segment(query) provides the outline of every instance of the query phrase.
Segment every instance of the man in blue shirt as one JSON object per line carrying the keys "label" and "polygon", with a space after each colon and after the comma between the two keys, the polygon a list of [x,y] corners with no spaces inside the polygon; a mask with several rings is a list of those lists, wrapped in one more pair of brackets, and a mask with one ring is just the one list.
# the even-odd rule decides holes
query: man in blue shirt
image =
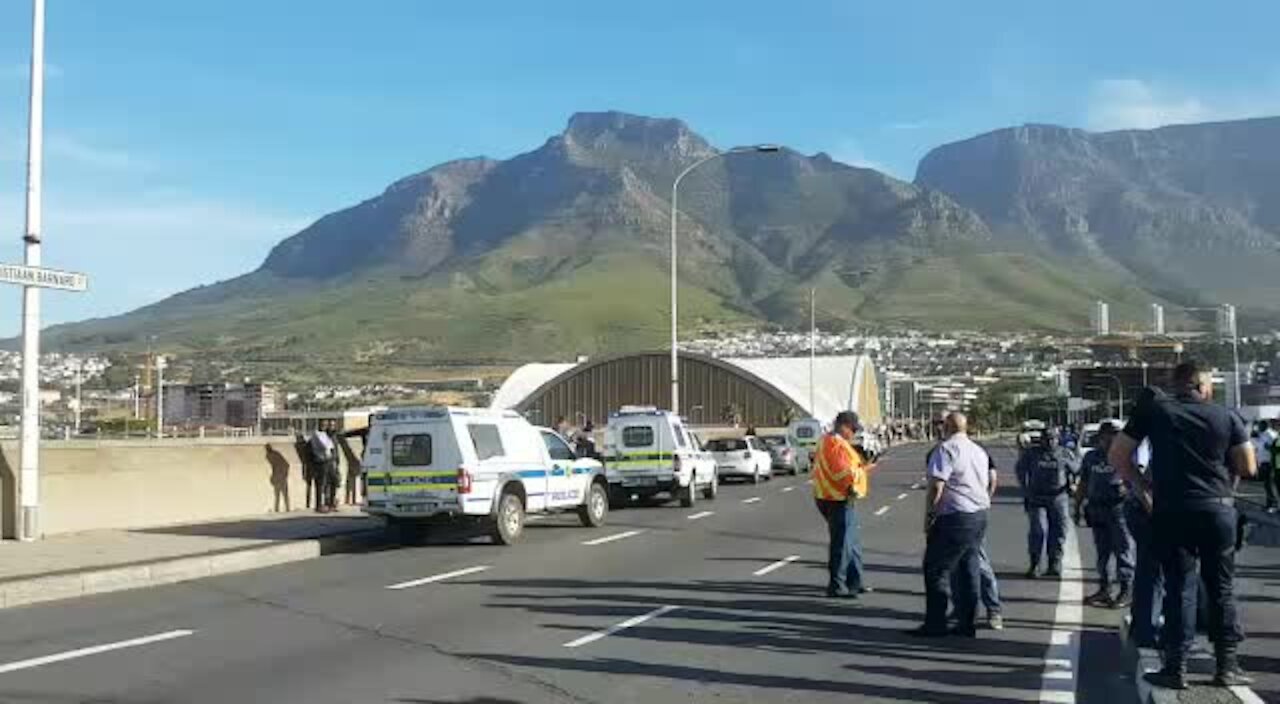
{"label": "man in blue shirt", "polygon": [[[1165,600],[1164,667],[1145,678],[1156,686],[1185,690],[1186,657],[1195,636],[1197,593],[1196,566],[1198,560],[1208,602],[1209,636],[1214,645],[1217,668],[1213,684],[1225,687],[1249,684],[1252,680],[1240,669],[1236,653],[1243,634],[1238,621],[1233,590],[1237,514],[1234,505],[1234,477],[1252,477],[1257,473],[1256,457],[1246,427],[1238,415],[1212,402],[1212,376],[1195,362],[1185,362],[1174,369],[1171,396],[1151,389],[1144,391],[1125,430],[1113,443],[1109,453],[1111,464],[1131,483],[1144,508],[1151,514],[1154,540],[1170,596]],[[1150,439],[1152,454],[1149,477],[1136,472],[1131,458],[1140,441]]]}
{"label": "man in blue shirt", "polygon": [[[1117,424],[1104,422],[1098,432],[1098,449],[1087,454],[1082,462],[1081,477],[1075,494],[1077,510],[1083,504],[1094,538],[1099,578],[1099,591],[1085,599],[1085,605],[1125,608],[1131,604],[1131,589],[1134,573],[1134,543],[1124,516],[1124,506],[1126,495],[1125,483],[1110,464],[1107,453],[1119,429]],[[1113,583],[1118,585],[1119,591],[1113,598],[1110,588]],[[1110,563],[1115,558],[1114,583],[1111,576]]]}

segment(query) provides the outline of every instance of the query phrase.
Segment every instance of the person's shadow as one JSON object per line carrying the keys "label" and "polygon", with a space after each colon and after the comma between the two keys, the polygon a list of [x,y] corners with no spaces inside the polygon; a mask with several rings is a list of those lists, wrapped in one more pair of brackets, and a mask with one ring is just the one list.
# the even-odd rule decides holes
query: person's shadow
{"label": "person's shadow", "polygon": [[288,460],[268,443],[265,447],[265,455],[271,469],[270,476],[270,482],[274,492],[274,511],[279,513],[283,502],[285,512],[291,511],[289,492],[289,474],[290,466]]}

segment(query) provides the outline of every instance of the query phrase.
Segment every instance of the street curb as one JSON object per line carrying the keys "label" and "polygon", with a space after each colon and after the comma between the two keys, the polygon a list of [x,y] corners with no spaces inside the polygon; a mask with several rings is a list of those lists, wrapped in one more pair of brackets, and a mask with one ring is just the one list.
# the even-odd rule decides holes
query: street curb
{"label": "street curb", "polygon": [[[1143,675],[1148,672],[1158,671],[1163,665],[1159,651],[1147,648],[1137,648],[1128,638],[1128,616],[1120,622],[1118,634],[1121,640],[1123,656],[1127,663],[1132,663],[1136,700],[1140,704],[1180,704],[1183,692],[1153,687],[1144,680]],[[1255,704],[1261,700],[1248,687],[1233,687],[1226,690],[1235,700],[1244,704]],[[1187,692],[1191,692],[1201,685],[1194,685]],[[1222,691],[1215,687],[1215,691]]]}
{"label": "street curb", "polygon": [[1263,506],[1247,499],[1237,499],[1237,508],[1245,517],[1247,522],[1246,527],[1247,544],[1265,546],[1280,546],[1280,519],[1275,515],[1267,514]]}
{"label": "street curb", "polygon": [[301,540],[282,541],[192,555],[53,574],[23,577],[0,581],[0,609],[4,609],[106,593],[166,585],[313,559],[329,554],[358,551],[377,545],[384,538],[383,530],[366,528],[354,532]]}

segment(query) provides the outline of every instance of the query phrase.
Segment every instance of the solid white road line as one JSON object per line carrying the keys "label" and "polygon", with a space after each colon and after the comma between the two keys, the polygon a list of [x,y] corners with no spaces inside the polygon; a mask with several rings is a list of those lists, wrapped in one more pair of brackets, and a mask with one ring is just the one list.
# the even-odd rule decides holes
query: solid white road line
{"label": "solid white road line", "polygon": [[645,614],[634,617],[603,630],[582,637],[564,644],[568,648],[576,648],[597,641],[626,629],[634,627],[652,619],[661,616],[678,608],[677,606],[667,605]]}
{"label": "solid white road line", "polygon": [[1063,556],[1063,574],[1060,580],[1058,599],[1054,619],[1054,629],[1050,635],[1050,644],[1043,673],[1039,701],[1043,703],[1062,704],[1075,704],[1080,650],[1080,635],[1083,613],[1084,574],[1081,567],[1078,536],[1074,526],[1069,526]]}
{"label": "solid white road line", "polygon": [[782,489],[782,493],[787,493],[792,491],[796,488],[793,486],[789,486]]}
{"label": "solid white road line", "polygon": [[491,566],[476,566],[405,582],[392,585],[385,587],[390,590],[401,590],[438,582],[453,578],[477,573],[489,570]]}
{"label": "solid white road line", "polygon": [[742,503],[746,504],[755,503],[761,501],[761,497],[754,497],[748,498],[743,500]]}
{"label": "solid white road line", "polygon": [[890,506],[884,506],[874,512],[874,516],[880,516],[884,514],[890,510]]}
{"label": "solid white road line", "polygon": [[1265,704],[1265,701],[1250,688],[1246,686],[1235,686],[1228,689],[1244,704]]}
{"label": "solid white road line", "polygon": [[900,501],[905,499],[908,498],[909,494],[907,493],[902,493],[896,497],[896,500]]}
{"label": "solid white road line", "polygon": [[764,576],[785,566],[800,559],[800,556],[796,555],[792,555],[753,572],[753,576]]}
{"label": "solid white road line", "polygon": [[687,516],[687,520],[697,520],[714,515],[715,511],[703,511]]}
{"label": "solid white road line", "polygon": [[603,537],[583,542],[582,544],[588,546],[593,546],[600,545],[624,539],[638,535],[644,532],[643,530],[632,530]]}
{"label": "solid white road line", "polygon": [[184,630],[171,631],[144,637],[123,641],[73,650],[51,655],[0,665],[0,674],[34,668],[41,666],[118,650],[136,647],[193,635],[195,630]]}

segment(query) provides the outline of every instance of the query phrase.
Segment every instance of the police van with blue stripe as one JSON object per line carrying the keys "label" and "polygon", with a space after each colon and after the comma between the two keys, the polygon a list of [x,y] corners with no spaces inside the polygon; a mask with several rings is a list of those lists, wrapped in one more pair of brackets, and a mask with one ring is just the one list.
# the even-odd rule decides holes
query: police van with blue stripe
{"label": "police van with blue stripe", "polygon": [[576,512],[585,527],[603,526],[608,509],[608,487],[602,464],[590,458],[579,458],[560,435],[549,429],[535,427],[514,411],[435,407],[406,407],[387,410],[374,415],[364,459],[364,474],[367,485],[365,513],[385,518],[392,529],[414,528],[439,520],[457,519],[483,522],[497,544],[510,545],[522,536],[527,513]]}

